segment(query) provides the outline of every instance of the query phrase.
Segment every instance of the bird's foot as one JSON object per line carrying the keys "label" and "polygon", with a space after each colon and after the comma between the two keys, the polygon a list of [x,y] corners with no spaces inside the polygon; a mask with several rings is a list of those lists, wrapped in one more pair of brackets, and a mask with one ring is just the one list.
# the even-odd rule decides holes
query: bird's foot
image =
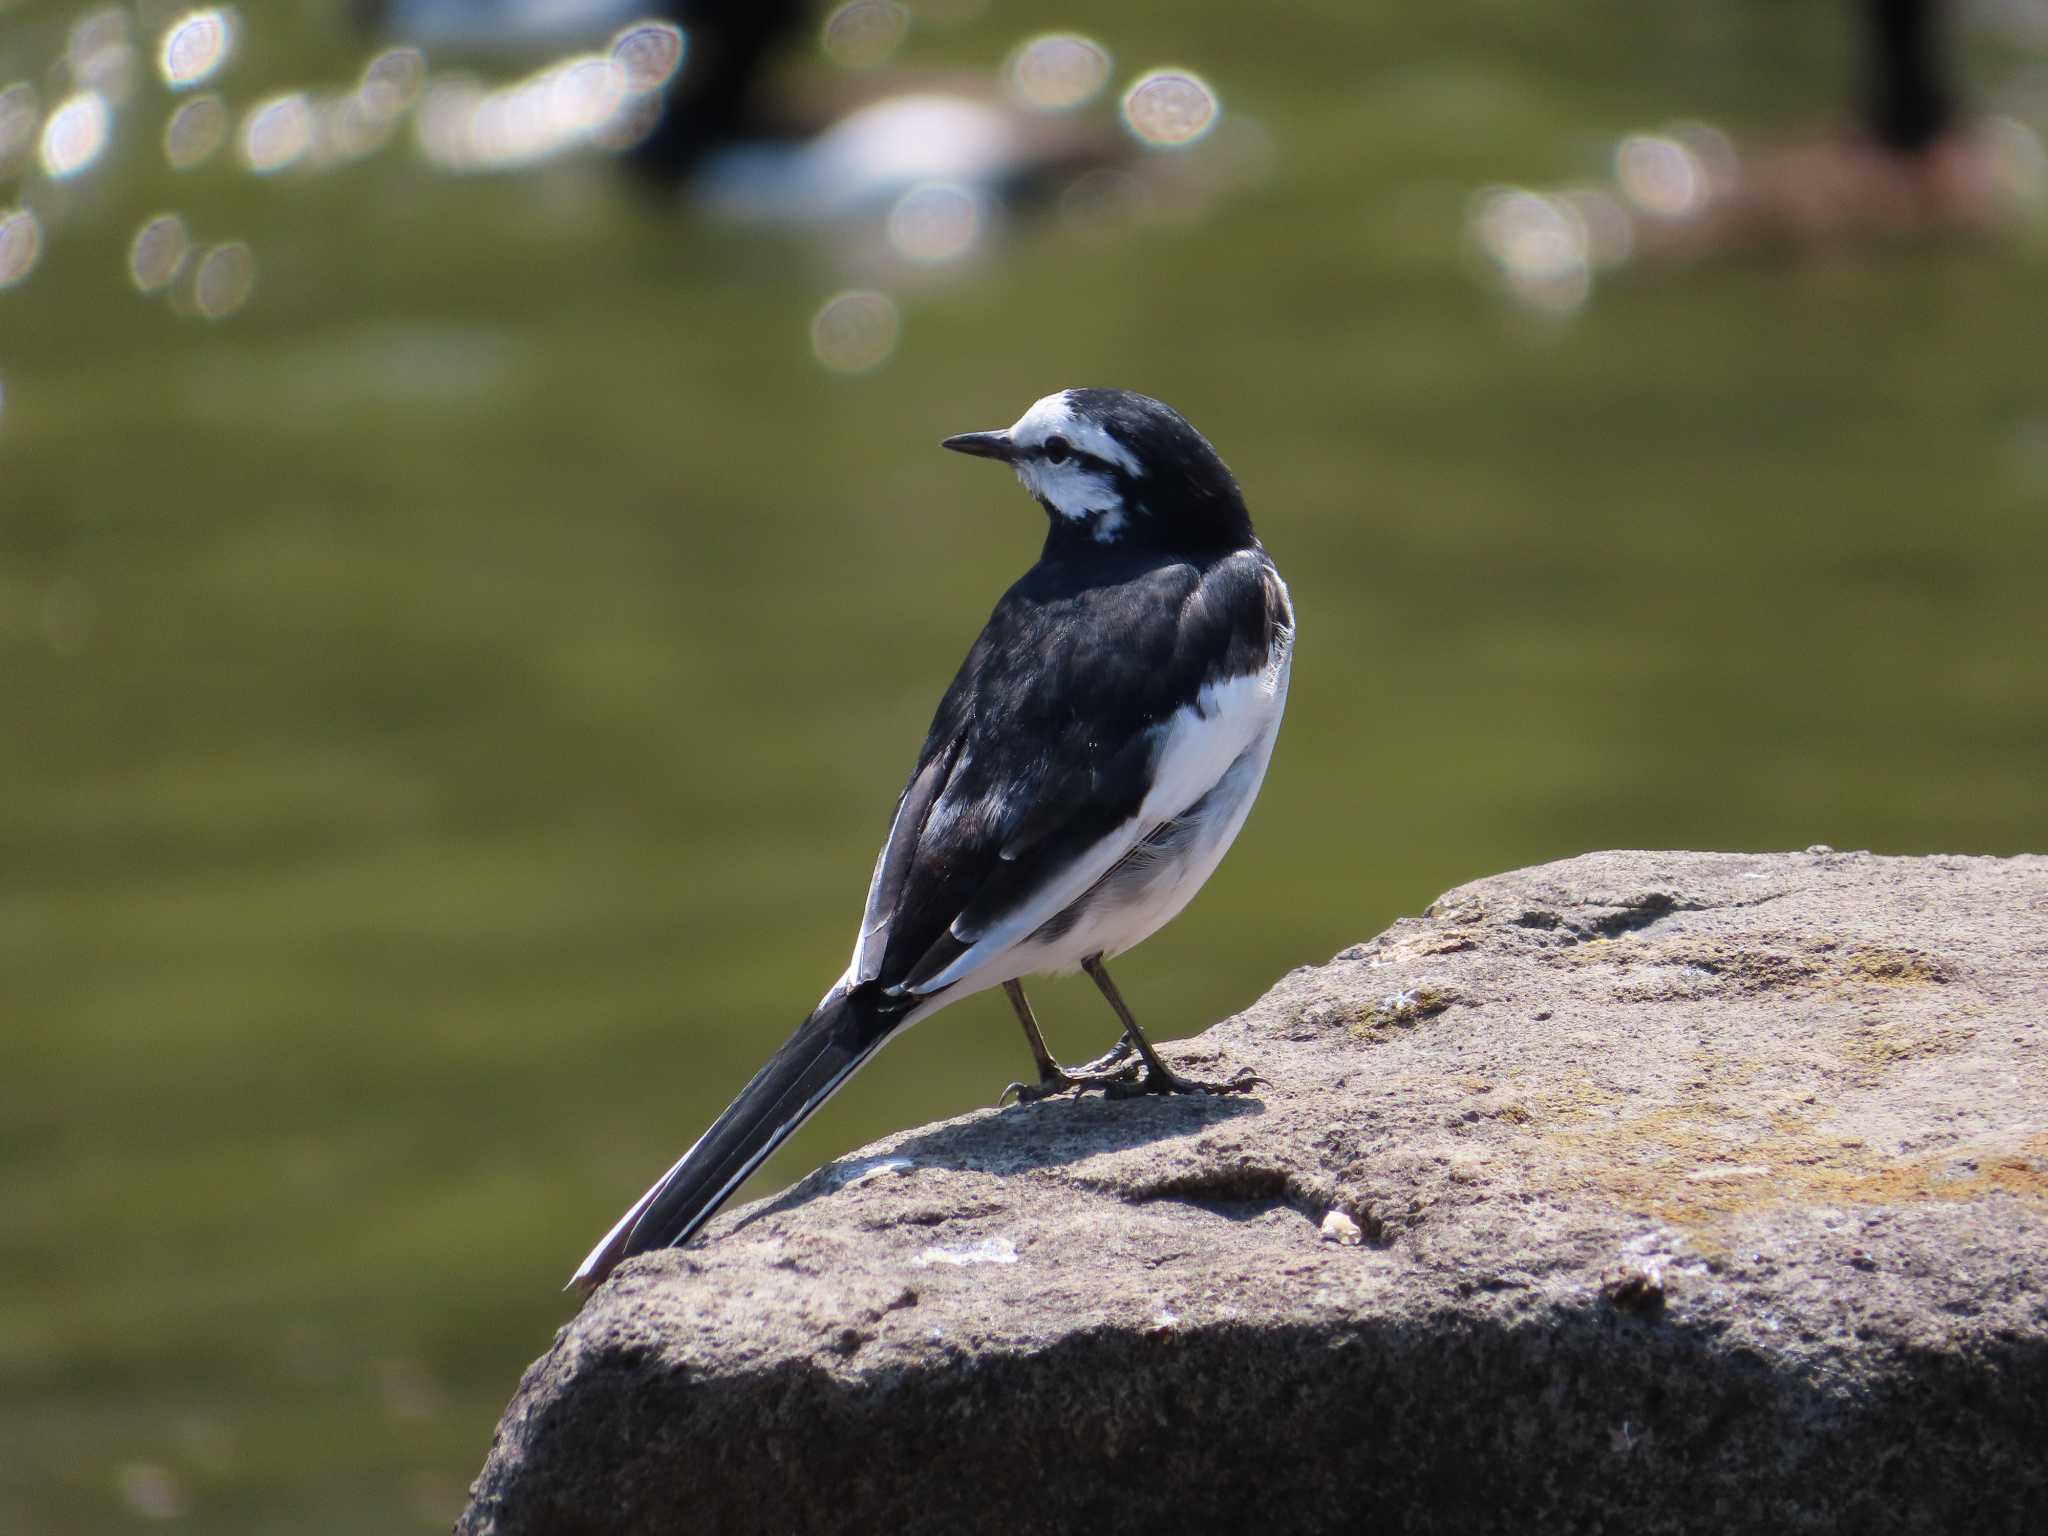
{"label": "bird's foot", "polygon": [[1270,1086],[1269,1082],[1247,1068],[1225,1083],[1180,1076],[1161,1061],[1134,1080],[1125,1080],[1107,1089],[1111,1097],[1123,1098],[1151,1094],[1218,1095],[1248,1092],[1258,1085]]}
{"label": "bird's foot", "polygon": [[1135,1071],[1140,1063],[1134,1059],[1134,1048],[1127,1037],[1122,1037],[1112,1048],[1090,1062],[1071,1070],[1074,1076],[1085,1078],[1105,1077],[1111,1075],[1125,1075]]}
{"label": "bird's foot", "polygon": [[1042,1073],[1036,1084],[1010,1083],[996,1102],[1000,1108],[1014,1096],[1019,1103],[1033,1103],[1068,1091],[1101,1088],[1113,1095],[1134,1082],[1140,1064],[1135,1061],[1112,1061],[1112,1056],[1106,1056],[1084,1066],[1070,1070],[1055,1066],[1052,1071]]}

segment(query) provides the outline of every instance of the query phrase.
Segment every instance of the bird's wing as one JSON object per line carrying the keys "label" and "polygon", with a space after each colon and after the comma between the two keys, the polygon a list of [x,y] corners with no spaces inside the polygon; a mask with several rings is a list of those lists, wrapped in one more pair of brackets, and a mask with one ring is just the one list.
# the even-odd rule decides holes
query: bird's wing
{"label": "bird's wing", "polygon": [[1066,590],[1036,571],[1006,595],[943,701],[876,866],[849,982],[879,981],[891,990],[926,996],[965,979],[1071,905],[1149,835],[1202,798],[1271,719],[1248,705],[1266,673],[1276,625],[1284,625],[1284,596],[1260,551],[1243,551],[1205,565],[1174,561],[1134,566],[1116,578]]}

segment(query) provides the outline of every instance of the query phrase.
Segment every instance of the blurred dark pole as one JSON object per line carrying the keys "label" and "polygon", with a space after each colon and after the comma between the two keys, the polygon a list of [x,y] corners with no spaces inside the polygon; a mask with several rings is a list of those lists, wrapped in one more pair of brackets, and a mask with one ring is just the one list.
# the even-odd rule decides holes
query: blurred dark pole
{"label": "blurred dark pole", "polygon": [[684,65],[657,125],[629,155],[635,169],[662,183],[686,180],[706,153],[736,139],[764,132],[774,137],[779,127],[764,121],[758,89],[767,61],[786,36],[797,31],[808,11],[806,0],[672,0],[657,9],[683,29],[688,43]]}
{"label": "blurred dark pole", "polygon": [[1944,82],[1945,66],[1937,0],[1861,0],[1870,79],[1862,115],[1872,140],[1891,153],[1912,157],[1925,151],[1951,127],[1956,114],[1956,98]]}

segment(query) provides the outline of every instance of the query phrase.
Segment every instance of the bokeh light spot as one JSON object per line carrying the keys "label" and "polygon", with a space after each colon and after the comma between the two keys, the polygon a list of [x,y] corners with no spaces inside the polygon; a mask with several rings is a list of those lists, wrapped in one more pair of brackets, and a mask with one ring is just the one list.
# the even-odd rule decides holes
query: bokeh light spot
{"label": "bokeh light spot", "polygon": [[895,250],[908,259],[927,265],[955,260],[968,252],[975,244],[984,224],[985,211],[982,199],[970,188],[951,182],[930,182],[911,188],[894,204],[887,222],[888,239]]}
{"label": "bokeh light spot", "polygon": [[413,125],[420,154],[442,169],[457,170],[472,168],[475,157],[472,145],[474,122],[487,93],[481,83],[463,76],[449,76],[435,80],[426,91]]}
{"label": "bokeh light spot", "polygon": [[211,78],[225,64],[233,49],[235,28],[230,13],[218,8],[194,11],[173,22],[162,35],[158,61],[160,75],[172,89],[184,90]]}
{"label": "bokeh light spot", "polygon": [[680,70],[685,56],[685,37],[681,29],[672,24],[649,21],[625,29],[615,37],[611,46],[611,58],[623,73],[625,88],[636,95],[663,89]]}
{"label": "bokeh light spot", "polygon": [[315,164],[323,166],[361,159],[373,153],[389,140],[395,128],[395,120],[372,110],[361,91],[317,104],[313,110],[313,140],[311,158]]}
{"label": "bokeh light spot", "polygon": [[1580,308],[1590,294],[1591,278],[1587,231],[1570,204],[1523,188],[1492,188],[1477,194],[1468,227],[1475,243],[1492,262],[1509,293],[1531,308],[1551,314],[1567,314]]}
{"label": "bokeh light spot", "polygon": [[641,99],[627,90],[627,69],[611,56],[590,54],[567,58],[519,82],[493,90],[461,75],[441,77],[429,86],[414,125],[421,154],[441,169],[466,172],[501,171],[532,166],[579,145],[612,143],[612,130],[634,112]]}
{"label": "bokeh light spot", "polygon": [[426,58],[416,47],[398,47],[377,55],[365,67],[357,94],[368,112],[381,117],[395,117],[417,103],[424,87],[426,76]]}
{"label": "bokeh light spot", "polygon": [[240,133],[240,150],[245,165],[256,174],[271,174],[289,168],[305,157],[313,144],[313,117],[309,101],[303,93],[292,93],[256,103],[244,117]]}
{"label": "bokeh light spot", "polygon": [[28,209],[0,210],[0,291],[24,281],[33,270],[40,256],[42,245],[41,225],[35,214]]}
{"label": "bokeh light spot", "polygon": [[832,372],[859,373],[877,368],[891,356],[897,341],[900,324],[896,305],[887,295],[873,291],[860,290],[841,293],[828,300],[813,319],[811,330],[813,351],[820,364]]}
{"label": "bokeh light spot", "polygon": [[1095,98],[1108,82],[1112,67],[1111,55],[1098,44],[1082,35],[1047,34],[1025,42],[1011,53],[1004,67],[1004,79],[1011,98],[1031,111],[1069,111]]}
{"label": "bokeh light spot", "polygon": [[1640,210],[1660,218],[1681,218],[1697,211],[1706,197],[1708,182],[1701,165],[1690,149],[1676,139],[1665,135],[1631,134],[1622,139],[1615,152],[1615,177],[1625,195]]}
{"label": "bokeh light spot", "polygon": [[87,91],[71,96],[61,103],[44,124],[39,147],[39,159],[46,175],[59,181],[82,173],[97,160],[108,144],[111,115],[107,100],[96,92]]}
{"label": "bokeh light spot", "polygon": [[909,30],[910,12],[896,0],[850,0],[829,13],[822,30],[822,46],[829,57],[841,67],[856,70],[872,69],[887,61],[902,44]]}
{"label": "bokeh light spot", "polygon": [[167,162],[176,170],[188,170],[202,163],[218,151],[226,140],[229,124],[227,110],[220,96],[209,94],[192,99],[180,106],[167,122],[164,134],[164,151]]}
{"label": "bokeh light spot", "polygon": [[193,274],[192,305],[199,314],[209,319],[221,319],[236,312],[248,302],[255,286],[256,268],[253,253],[245,242],[230,242],[210,248],[200,259]]}
{"label": "bokeh light spot", "polygon": [[1169,148],[1183,146],[1199,140],[1213,127],[1220,113],[1219,101],[1207,83],[1182,69],[1159,69],[1144,74],[1130,87],[1123,99],[1123,117],[1130,131],[1146,145]]}
{"label": "bokeh light spot", "polygon": [[137,288],[144,293],[158,292],[170,286],[182,271],[191,246],[189,234],[183,220],[175,214],[162,214],[147,220],[138,230],[131,243],[129,257],[130,275]]}
{"label": "bokeh light spot", "polygon": [[548,89],[547,118],[567,138],[592,132],[608,122],[621,105],[626,94],[626,75],[624,69],[610,58],[592,55],[569,61],[552,73]]}

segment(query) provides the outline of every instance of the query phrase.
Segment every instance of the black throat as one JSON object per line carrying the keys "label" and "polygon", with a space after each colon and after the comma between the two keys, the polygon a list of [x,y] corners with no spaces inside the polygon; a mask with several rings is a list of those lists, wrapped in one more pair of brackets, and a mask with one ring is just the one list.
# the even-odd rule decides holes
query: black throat
{"label": "black throat", "polygon": [[[1199,557],[1258,546],[1252,523],[1236,481],[1212,454],[1209,465],[1193,465],[1162,473],[1131,474],[1118,468],[1111,470],[1122,509],[1092,513],[1086,518],[1069,518],[1043,497],[1037,498],[1050,523],[1041,558],[1081,559],[1093,554],[1182,553]],[[1116,522],[1115,537],[1099,540],[1096,532],[1107,519]]]}

